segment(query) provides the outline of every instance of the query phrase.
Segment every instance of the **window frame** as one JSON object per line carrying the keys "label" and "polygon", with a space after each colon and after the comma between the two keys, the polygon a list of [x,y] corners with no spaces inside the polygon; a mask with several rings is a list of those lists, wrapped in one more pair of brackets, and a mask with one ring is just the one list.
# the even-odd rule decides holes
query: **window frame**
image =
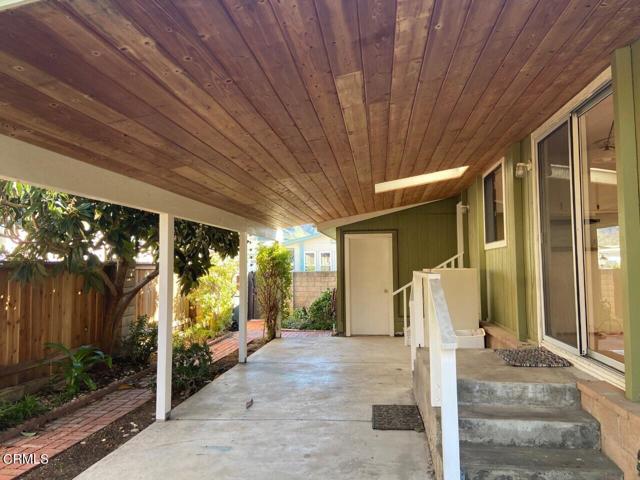
{"label": "window frame", "polygon": [[[489,250],[499,248],[505,248],[507,245],[507,211],[506,192],[507,186],[506,182],[505,157],[502,157],[499,161],[490,166],[485,172],[482,177],[482,191],[483,213],[482,219],[483,231],[484,249]],[[499,168],[501,168],[502,186],[503,222],[503,239],[490,242],[487,242],[487,230],[486,220],[487,210],[485,188],[485,181],[486,177],[494,173]]]}
{"label": "window frame", "polygon": [[[319,270],[317,271],[324,272],[331,272],[333,267],[333,256],[331,251],[329,250],[319,251],[319,257],[320,261],[319,266]],[[323,270],[322,267],[322,257],[324,254],[328,254],[329,258],[329,269],[327,270]]]}
{"label": "window frame", "polygon": [[[304,254],[303,271],[306,272],[314,272],[318,271],[317,266],[317,259],[316,252],[314,251],[305,251]],[[313,265],[314,269],[312,270],[307,270],[307,255],[313,255]]]}

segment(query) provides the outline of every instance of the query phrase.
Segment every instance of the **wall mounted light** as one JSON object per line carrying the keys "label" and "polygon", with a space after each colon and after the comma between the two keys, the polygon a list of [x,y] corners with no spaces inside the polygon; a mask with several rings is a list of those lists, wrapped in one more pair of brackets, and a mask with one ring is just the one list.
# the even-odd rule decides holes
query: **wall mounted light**
{"label": "wall mounted light", "polygon": [[516,164],[515,173],[515,177],[518,178],[524,178],[526,175],[531,169],[532,168],[530,163],[518,163]]}

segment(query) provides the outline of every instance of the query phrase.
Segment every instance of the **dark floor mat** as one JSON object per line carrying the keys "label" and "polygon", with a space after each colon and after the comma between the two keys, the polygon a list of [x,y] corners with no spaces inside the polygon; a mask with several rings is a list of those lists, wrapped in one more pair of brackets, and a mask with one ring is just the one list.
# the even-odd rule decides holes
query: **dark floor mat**
{"label": "dark floor mat", "polygon": [[542,347],[534,348],[510,349],[501,349],[495,350],[495,353],[510,366],[521,367],[569,367],[573,365],[570,362]]}
{"label": "dark floor mat", "polygon": [[424,431],[424,425],[418,407],[414,405],[372,405],[372,419],[373,429],[380,430],[412,430],[420,432]]}

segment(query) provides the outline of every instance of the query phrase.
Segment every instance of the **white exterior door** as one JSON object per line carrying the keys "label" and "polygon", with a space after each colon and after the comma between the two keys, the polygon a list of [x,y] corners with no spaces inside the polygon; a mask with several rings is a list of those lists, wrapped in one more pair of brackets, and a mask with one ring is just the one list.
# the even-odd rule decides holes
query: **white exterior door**
{"label": "white exterior door", "polygon": [[391,234],[345,234],[345,272],[346,330],[347,336],[354,335],[394,335],[392,294],[393,290],[393,243]]}

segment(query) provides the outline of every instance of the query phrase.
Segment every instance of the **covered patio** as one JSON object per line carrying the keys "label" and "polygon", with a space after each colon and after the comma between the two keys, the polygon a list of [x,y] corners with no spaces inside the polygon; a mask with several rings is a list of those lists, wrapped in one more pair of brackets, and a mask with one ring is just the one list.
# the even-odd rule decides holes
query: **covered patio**
{"label": "covered patio", "polygon": [[[409,351],[400,338],[376,337],[345,338],[333,337],[285,338],[272,341],[252,355],[247,363],[235,367],[174,409],[171,422],[156,422],[130,441],[83,473],[78,479],[87,480],[122,478],[134,479],[159,478],[191,479],[212,478],[237,479],[358,479],[377,478],[409,480],[430,478],[425,433],[410,431],[373,431],[371,424],[371,404],[413,404]],[[251,398],[254,405],[245,407]]]}
{"label": "covered patio", "polygon": [[[586,281],[574,258],[592,258],[581,233],[561,230],[570,245],[554,245],[542,232],[545,211],[552,226],[597,225],[600,212],[578,211],[582,204],[578,167],[590,171],[580,149],[578,122],[588,106],[610,95],[611,117],[600,115],[607,132],[589,140],[593,152],[607,152],[606,179],[611,191],[611,226],[621,231],[613,245],[618,252],[620,326],[611,336],[624,334],[624,364],[613,370],[590,356],[586,315],[552,315],[575,323],[569,352],[572,362],[618,388],[628,402],[640,400],[640,299],[635,293],[640,281],[639,161],[640,89],[640,3],[636,0],[215,0],[62,0],[58,1],[0,0],[0,177],[156,212],[160,217],[160,279],[157,423],[83,474],[82,479],[131,478],[257,478],[425,478],[429,469],[426,436],[413,432],[375,432],[370,426],[372,403],[414,404],[411,381],[434,376],[429,401],[439,419],[446,480],[459,478],[460,468],[456,366],[457,337],[448,309],[470,301],[449,302],[436,267],[475,270],[479,320],[486,321],[515,348],[542,344],[547,336],[546,265],[541,245],[565,252],[577,249],[559,270],[568,275],[576,311],[586,312]],[[336,327],[339,334],[351,335],[350,279],[382,277],[380,270],[347,276],[353,236],[370,241],[364,265],[388,264],[384,285],[363,287],[358,314],[367,322],[379,311],[386,337],[279,339],[172,411],[171,393],[173,218],[181,218],[240,232],[239,359],[246,361],[247,235],[276,239],[278,228],[310,223],[337,236],[339,262]],[[624,453],[615,464],[635,473],[638,435],[616,442],[597,434],[587,446],[588,452]],[[576,152],[561,152],[546,171],[542,156],[545,138],[563,122],[577,136],[560,143]],[[546,180],[565,185],[561,216],[548,208],[540,194]],[[622,425],[637,405],[625,406],[611,424]],[[527,437],[518,445],[542,459]],[[411,349],[405,348],[395,334],[405,334]],[[507,434],[498,456],[513,443]],[[577,392],[570,407],[582,410]],[[606,478],[590,476],[536,478]]]}

